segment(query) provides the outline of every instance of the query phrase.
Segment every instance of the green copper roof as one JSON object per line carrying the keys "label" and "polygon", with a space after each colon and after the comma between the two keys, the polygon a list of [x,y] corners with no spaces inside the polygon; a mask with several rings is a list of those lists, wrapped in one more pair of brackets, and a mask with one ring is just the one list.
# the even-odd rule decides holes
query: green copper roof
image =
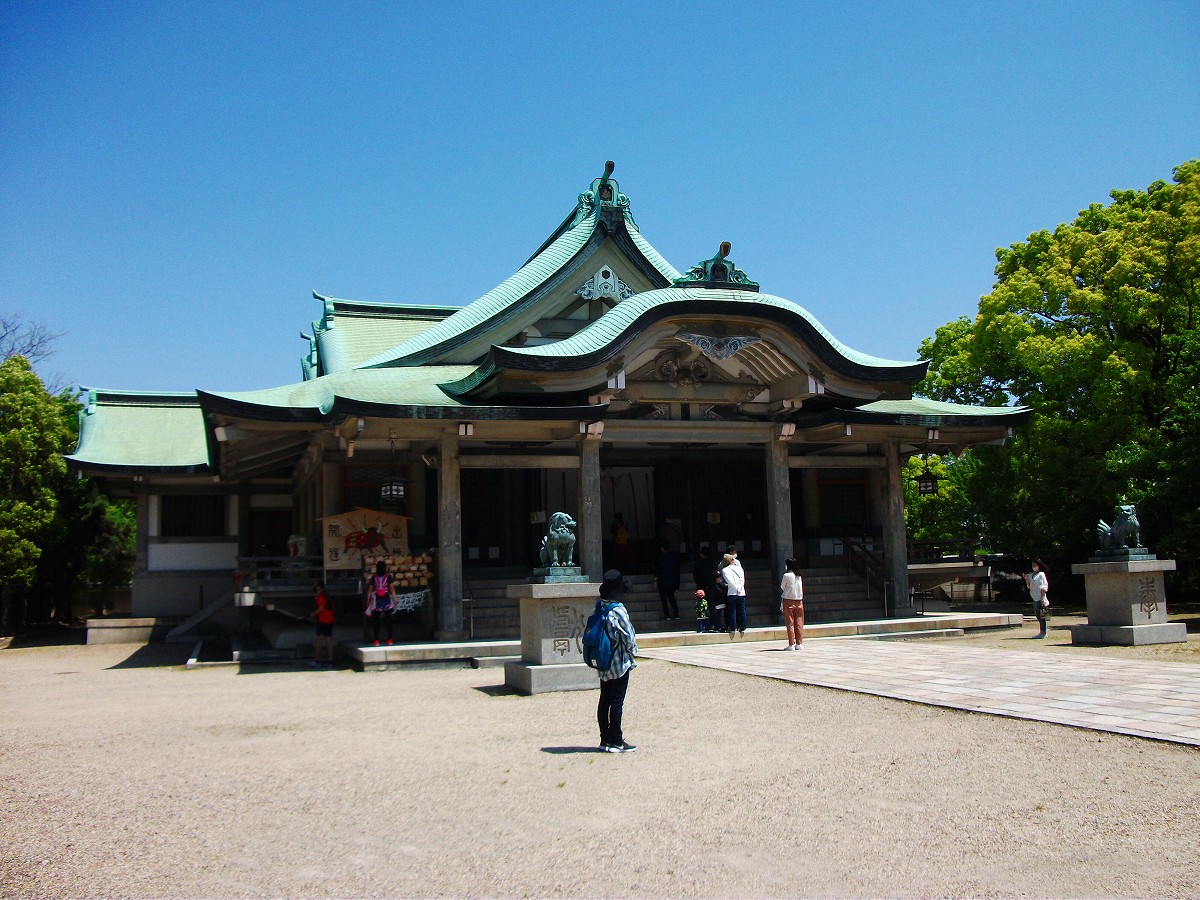
{"label": "green copper roof", "polygon": [[472,404],[452,398],[441,389],[439,383],[464,378],[477,368],[472,365],[426,366],[366,370],[354,369],[290,385],[249,392],[199,392],[200,403],[206,411],[251,419],[308,422],[334,420],[346,415],[365,414],[406,418],[441,418],[469,413],[473,418],[520,419],[550,419],[579,416],[595,408],[580,409],[573,406],[545,407],[519,407],[489,404]]}
{"label": "green copper roof", "polygon": [[67,458],[77,466],[127,470],[147,470],[192,472],[208,470],[209,460],[204,421],[196,393],[165,394],[103,391],[87,390],[85,410],[80,413],[80,437],[76,452]]}
{"label": "green copper roof", "polygon": [[788,323],[794,328],[811,332],[808,336],[817,351],[827,350],[825,361],[832,366],[849,364],[875,370],[906,370],[887,374],[921,377],[927,365],[924,361],[897,361],[874,357],[854,350],[841,343],[803,307],[787,299],[747,290],[689,287],[669,287],[637,294],[621,303],[571,337],[555,343],[525,348],[504,347],[493,350],[498,362],[521,358],[550,360],[595,355],[612,348],[645,326],[650,318],[657,319],[684,314],[706,315],[758,316]]}
{"label": "green copper roof", "polygon": [[413,366],[436,362],[471,342],[479,343],[478,357],[482,355],[490,344],[504,340],[493,334],[496,328],[511,320],[540,297],[543,291],[564,268],[591,244],[598,244],[606,234],[628,241],[662,283],[669,283],[680,274],[641,236],[628,207],[628,198],[619,192],[617,183],[609,178],[611,163],[604,176],[593,181],[591,189],[582,193],[575,209],[527,263],[505,281],[449,317],[412,338],[361,363],[360,367]]}
{"label": "green copper roof", "polygon": [[323,296],[314,292],[314,297],[323,302],[324,317],[313,324],[313,334],[309,339],[316,349],[315,361],[312,353],[304,370],[307,378],[347,370],[416,336],[457,312],[459,307],[444,307],[377,303],[343,300]]}
{"label": "green copper roof", "polygon": [[857,411],[893,415],[947,416],[951,417],[966,416],[977,418],[1003,418],[1012,414],[1028,412],[1028,407],[990,407],[959,404],[915,397],[909,400],[888,400],[876,401],[859,407]]}
{"label": "green copper roof", "polygon": [[338,398],[373,404],[403,406],[460,406],[459,402],[447,397],[437,386],[439,381],[460,377],[473,370],[474,366],[428,366],[417,368],[401,368],[370,370],[350,369],[295,384],[260,390],[240,392],[200,392],[206,406],[210,398],[249,408],[304,411],[321,418],[331,413]]}

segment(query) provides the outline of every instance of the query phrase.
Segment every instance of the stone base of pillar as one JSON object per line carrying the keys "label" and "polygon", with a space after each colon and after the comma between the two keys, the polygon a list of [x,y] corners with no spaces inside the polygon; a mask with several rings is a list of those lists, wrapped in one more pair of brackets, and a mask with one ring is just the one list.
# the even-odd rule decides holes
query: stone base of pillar
{"label": "stone base of pillar", "polygon": [[469,639],[469,632],[466,630],[435,630],[434,635],[434,640],[440,642],[461,642]]}
{"label": "stone base of pillar", "polygon": [[599,689],[598,673],[583,663],[582,636],[586,619],[594,609],[600,585],[593,582],[569,583],[536,583],[508,585],[508,597],[520,600],[521,660],[505,663],[505,684],[522,693],[531,694],[554,691]]}
{"label": "stone base of pillar", "polygon": [[1137,646],[1168,643],[1187,642],[1187,629],[1183,622],[1124,626],[1102,625],[1079,625],[1071,627],[1072,643],[1086,645],[1112,645]]}
{"label": "stone base of pillar", "polygon": [[530,695],[548,692],[599,689],[599,680],[597,672],[582,663],[541,665],[510,661],[505,663],[505,684],[521,693]]}
{"label": "stone base of pillar", "polygon": [[1175,560],[1146,559],[1140,551],[1130,558],[1072,565],[1072,573],[1084,575],[1088,618],[1088,625],[1072,626],[1072,643],[1091,645],[1112,644],[1127,646],[1166,643],[1187,642],[1187,633],[1185,624],[1168,622],[1164,573],[1177,569]]}

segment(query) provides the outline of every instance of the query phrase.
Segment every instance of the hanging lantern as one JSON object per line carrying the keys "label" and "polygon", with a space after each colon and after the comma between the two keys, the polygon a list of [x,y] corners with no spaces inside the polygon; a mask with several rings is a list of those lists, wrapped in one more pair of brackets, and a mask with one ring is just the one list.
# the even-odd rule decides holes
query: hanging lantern
{"label": "hanging lantern", "polygon": [[936,495],[938,490],[938,477],[927,471],[921,474],[916,478],[916,482],[919,496],[925,496]]}
{"label": "hanging lantern", "polygon": [[394,466],[396,434],[393,429],[389,434],[389,441],[393,465],[384,478],[381,484],[379,504],[383,508],[394,508],[402,505],[406,494],[405,481],[399,472]]}
{"label": "hanging lantern", "polygon": [[380,495],[380,505],[384,507],[400,506],[405,498],[405,484],[403,480],[392,475],[388,475],[381,484]]}

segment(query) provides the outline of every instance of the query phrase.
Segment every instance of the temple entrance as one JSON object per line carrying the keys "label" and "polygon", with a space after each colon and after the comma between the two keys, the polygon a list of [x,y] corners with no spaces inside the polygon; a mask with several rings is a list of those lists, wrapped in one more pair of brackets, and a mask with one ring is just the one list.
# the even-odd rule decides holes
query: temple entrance
{"label": "temple entrance", "polygon": [[539,470],[521,469],[464,469],[461,476],[463,566],[470,569],[520,567],[528,569],[536,565],[537,548],[545,527],[531,520],[531,512],[540,509],[541,485]]}

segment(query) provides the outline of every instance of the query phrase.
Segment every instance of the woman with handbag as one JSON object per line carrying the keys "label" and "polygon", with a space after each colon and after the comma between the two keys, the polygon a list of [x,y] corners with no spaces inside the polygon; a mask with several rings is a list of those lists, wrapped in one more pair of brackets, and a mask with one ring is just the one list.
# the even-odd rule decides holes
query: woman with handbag
{"label": "woman with handbag", "polygon": [[1034,613],[1039,623],[1040,632],[1034,639],[1045,639],[1047,632],[1047,621],[1049,616],[1048,581],[1042,560],[1034,558],[1031,565],[1032,571],[1024,576],[1034,608]]}

